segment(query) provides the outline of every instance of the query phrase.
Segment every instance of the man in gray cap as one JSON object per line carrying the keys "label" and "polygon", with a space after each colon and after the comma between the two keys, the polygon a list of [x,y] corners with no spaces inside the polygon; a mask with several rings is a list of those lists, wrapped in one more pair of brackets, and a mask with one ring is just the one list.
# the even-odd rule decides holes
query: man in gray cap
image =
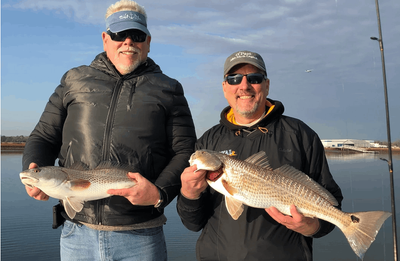
{"label": "man in gray cap", "polygon": [[[206,149],[221,152],[242,160],[246,159],[256,153],[263,151],[268,155],[270,166],[274,169],[286,164],[290,165],[304,172],[331,192],[340,204],[343,198],[340,189],[333,179],[328,167],[323,146],[317,134],[300,120],[283,115],[284,108],[281,102],[267,98],[270,85],[264,61],[258,53],[247,51],[239,51],[229,56],[226,60],[224,67],[223,91],[229,105],[222,111],[220,123],[205,132],[195,145],[195,150]],[[197,165],[185,169],[181,176],[182,185],[181,193],[178,197],[177,208],[183,223],[190,230],[203,232],[197,241],[197,260],[227,260],[231,261],[252,260],[263,260],[308,261],[312,260],[312,238],[322,237],[332,231],[335,226],[325,221],[306,217],[299,213],[294,205],[291,206],[291,216],[285,216],[273,207],[264,210],[245,206],[242,214],[235,221],[228,212],[224,196],[208,186],[206,179],[207,171],[197,169]]]}
{"label": "man in gray cap", "polygon": [[[167,260],[167,252],[163,229],[166,219],[163,213],[165,208],[180,191],[180,175],[184,168],[188,166],[188,160],[193,151],[196,138],[192,117],[180,83],[163,74],[158,65],[148,57],[151,38],[144,9],[134,1],[122,0],[108,7],[106,18],[106,31],[102,33],[103,44],[105,52],[98,55],[89,66],[81,66],[70,70],[62,77],[61,82],[51,97],[39,121],[26,144],[23,157],[23,169],[54,165],[57,158],[59,166],[74,167],[82,163],[91,169],[99,166],[125,167],[130,178],[136,182],[136,186],[126,189],[109,189],[110,197],[98,200],[84,202],[82,210],[74,208],[72,215],[67,215],[62,203],[54,207],[54,229],[62,224],[60,251],[62,260],[151,260],[156,261]],[[26,186],[28,195],[38,200],[46,200],[50,197],[39,189]]]}

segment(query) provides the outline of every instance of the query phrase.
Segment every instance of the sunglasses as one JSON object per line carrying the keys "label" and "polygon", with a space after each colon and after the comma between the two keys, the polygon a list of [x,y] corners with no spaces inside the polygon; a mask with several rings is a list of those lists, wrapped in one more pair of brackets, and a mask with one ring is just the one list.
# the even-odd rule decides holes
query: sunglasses
{"label": "sunglasses", "polygon": [[251,73],[246,75],[238,74],[234,74],[228,75],[223,79],[226,81],[231,85],[238,85],[242,82],[243,76],[246,76],[247,80],[248,83],[253,84],[260,84],[265,79],[267,79],[267,76],[261,73]]}
{"label": "sunglasses", "polygon": [[112,31],[107,30],[107,34],[110,35],[111,39],[114,41],[122,42],[126,40],[127,36],[131,38],[133,42],[143,42],[145,41],[147,36],[146,33],[143,32],[139,30],[127,30],[115,33],[110,32]]}

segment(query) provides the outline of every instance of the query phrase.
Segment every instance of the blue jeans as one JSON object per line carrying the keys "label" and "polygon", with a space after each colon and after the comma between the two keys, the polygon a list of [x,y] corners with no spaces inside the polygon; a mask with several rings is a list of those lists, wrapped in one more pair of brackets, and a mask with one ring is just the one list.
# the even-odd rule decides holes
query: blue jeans
{"label": "blue jeans", "polygon": [[125,231],[100,231],[91,229],[83,225],[73,223],[69,221],[65,221],[62,230],[60,244],[60,253],[62,261],[115,261],[119,260],[128,261],[167,261],[167,250],[162,226],[154,228]]}

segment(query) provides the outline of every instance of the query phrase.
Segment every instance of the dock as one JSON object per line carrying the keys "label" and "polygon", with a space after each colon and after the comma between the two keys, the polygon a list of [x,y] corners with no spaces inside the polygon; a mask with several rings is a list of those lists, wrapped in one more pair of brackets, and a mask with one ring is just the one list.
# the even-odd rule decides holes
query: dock
{"label": "dock", "polygon": [[374,153],[378,153],[380,152],[368,150],[365,148],[353,146],[345,145],[340,148],[343,150],[348,150],[360,152],[365,153],[371,153],[376,154]]}

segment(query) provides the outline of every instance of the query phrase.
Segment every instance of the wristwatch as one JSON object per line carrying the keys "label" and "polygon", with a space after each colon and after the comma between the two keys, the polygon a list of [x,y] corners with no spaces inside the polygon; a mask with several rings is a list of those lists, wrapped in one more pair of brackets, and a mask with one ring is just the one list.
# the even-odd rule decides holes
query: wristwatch
{"label": "wristwatch", "polygon": [[155,205],[154,204],[154,208],[156,208],[160,207],[163,202],[163,197],[160,189],[158,188],[157,188],[159,192],[159,199]]}

